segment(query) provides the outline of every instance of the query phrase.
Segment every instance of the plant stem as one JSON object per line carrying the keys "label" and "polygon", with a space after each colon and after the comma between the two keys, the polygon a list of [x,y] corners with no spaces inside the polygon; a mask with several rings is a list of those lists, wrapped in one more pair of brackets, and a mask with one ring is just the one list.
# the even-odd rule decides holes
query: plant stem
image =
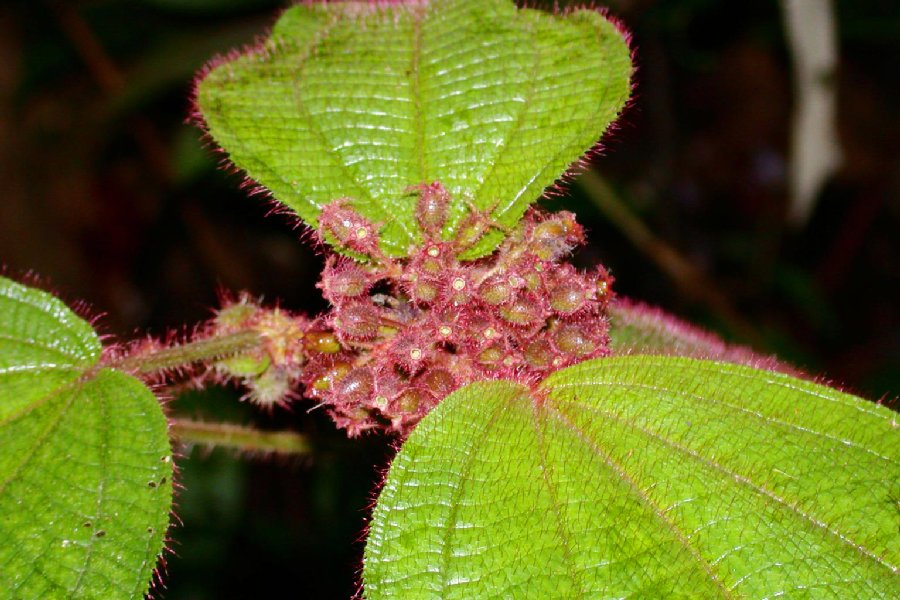
{"label": "plant stem", "polygon": [[126,357],[112,366],[127,371],[132,371],[142,374],[149,374],[167,369],[178,367],[201,361],[217,359],[255,348],[260,345],[261,339],[258,333],[252,330],[248,330],[235,333],[192,341],[184,344],[171,347],[147,354],[134,354]]}
{"label": "plant stem", "polygon": [[177,418],[170,420],[170,432],[173,437],[182,442],[204,446],[230,448],[244,452],[289,454],[290,455],[310,455],[313,450],[312,444],[306,436],[288,431],[264,431],[245,426],[223,423],[210,423]]}

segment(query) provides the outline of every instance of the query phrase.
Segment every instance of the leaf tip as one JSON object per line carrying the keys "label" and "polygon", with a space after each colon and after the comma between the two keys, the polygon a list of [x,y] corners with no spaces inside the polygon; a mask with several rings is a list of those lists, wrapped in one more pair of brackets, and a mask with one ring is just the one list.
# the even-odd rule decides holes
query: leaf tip
{"label": "leaf tip", "polygon": [[638,70],[637,49],[632,32],[623,19],[612,14],[610,8],[592,3],[570,6],[556,12],[566,17],[581,12],[598,13],[621,39],[627,50],[629,58],[628,92],[623,102],[598,139],[573,162],[542,194],[542,198],[556,198],[568,193],[567,187],[582,173],[588,170],[595,161],[606,154],[608,149],[615,143],[627,123],[627,116],[633,111],[637,100]]}

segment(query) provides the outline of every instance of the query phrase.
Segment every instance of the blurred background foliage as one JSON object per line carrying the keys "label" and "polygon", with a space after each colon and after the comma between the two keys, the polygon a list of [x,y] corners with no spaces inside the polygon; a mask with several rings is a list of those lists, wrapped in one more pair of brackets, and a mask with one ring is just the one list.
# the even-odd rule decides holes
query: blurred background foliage
{"label": "blurred background foliage", "polygon": [[[787,171],[793,95],[791,61],[777,0],[736,3],[720,0],[610,0],[611,9],[633,31],[639,69],[634,101],[592,172],[547,206],[574,210],[589,228],[591,246],[576,257],[581,264],[601,262],[613,269],[618,293],[649,302],[766,353],[772,353],[872,399],[892,401],[900,391],[900,231],[900,7],[895,0],[836,0],[838,135],[844,160],[822,191],[809,221],[799,228],[788,225]],[[266,0],[12,0],[0,5],[0,261],[14,278],[32,270],[67,300],[83,299],[99,313],[102,331],[124,340],[138,332],[164,335],[209,317],[220,290],[246,290],[297,311],[316,312],[324,305],[314,285],[322,262],[296,224],[282,216],[265,217],[269,206],[239,190],[240,176],[224,174],[188,119],[192,75],[214,54],[254,40],[272,22],[281,2]],[[356,590],[366,512],[391,451],[390,440],[371,438],[348,443],[319,412],[307,414],[305,405],[266,416],[239,402],[237,390],[182,393],[169,406],[182,414],[303,432],[315,447],[305,459],[239,457],[227,452],[185,448],[177,513],[185,525],[174,527],[163,599],[270,597],[294,588],[298,597],[348,597]]]}

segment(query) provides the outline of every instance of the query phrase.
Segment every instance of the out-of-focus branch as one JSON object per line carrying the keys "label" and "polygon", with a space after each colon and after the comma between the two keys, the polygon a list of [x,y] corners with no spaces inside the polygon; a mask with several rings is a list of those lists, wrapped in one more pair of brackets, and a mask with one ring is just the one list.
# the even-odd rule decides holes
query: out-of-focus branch
{"label": "out-of-focus branch", "polygon": [[250,427],[224,423],[201,422],[188,419],[178,418],[170,420],[170,433],[178,441],[189,444],[224,448],[253,453],[293,455],[310,455],[313,451],[312,442],[305,436],[291,431],[264,431]]}
{"label": "out-of-focus branch", "polygon": [[763,341],[756,328],[741,316],[718,286],[677,250],[654,234],[626,205],[607,182],[589,170],[580,176],[579,182],[589,198],[601,211],[629,240],[639,250],[655,263],[677,286],[684,295],[705,305],[732,330],[753,346],[763,347]]}
{"label": "out-of-focus branch", "polygon": [[[104,94],[112,99],[125,93],[128,83],[120,68],[105,50],[90,26],[71,3],[61,0],[45,0],[59,26],[85,65],[91,77]],[[191,240],[195,245],[199,255],[213,267],[228,265],[227,269],[214,269],[220,273],[227,273],[227,283],[234,283],[236,287],[248,287],[252,281],[244,257],[234,250],[229,253],[229,246],[221,243],[209,232],[202,219],[198,219],[196,211],[191,209],[192,204],[186,197],[182,203],[183,217],[195,231],[203,227],[199,235],[192,236]],[[162,136],[150,120],[138,115],[129,119],[129,130],[145,163],[161,188],[170,191],[176,187],[175,169],[170,159],[170,153]]]}
{"label": "out-of-focus branch", "polygon": [[[92,77],[100,88],[110,97],[118,95],[125,89],[126,81],[124,76],[105,51],[92,30],[73,6],[71,2],[48,0],[48,4],[57,22],[88,69]],[[159,180],[168,185],[174,180],[174,174],[165,145],[153,126],[146,119],[136,118],[131,123],[132,132],[143,156]]]}
{"label": "out-of-focus branch", "polygon": [[782,7],[786,39],[792,58],[794,70],[794,103],[789,172],[790,202],[788,220],[795,226],[804,226],[813,210],[816,199],[824,183],[841,162],[841,153],[836,128],[837,115],[836,76],[838,54],[832,0],[782,0]]}

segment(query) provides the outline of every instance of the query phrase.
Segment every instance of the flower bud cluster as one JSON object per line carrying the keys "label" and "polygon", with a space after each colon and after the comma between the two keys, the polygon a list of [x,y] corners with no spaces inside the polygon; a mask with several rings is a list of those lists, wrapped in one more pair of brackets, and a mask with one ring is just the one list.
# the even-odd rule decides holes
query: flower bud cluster
{"label": "flower bud cluster", "polygon": [[258,334],[262,342],[258,348],[216,362],[212,373],[221,379],[240,379],[248,390],[247,398],[265,407],[287,403],[302,386],[306,395],[326,407],[338,426],[355,436],[371,428],[405,434],[446,395],[469,382],[503,377],[531,385],[566,365],[609,354],[606,308],[612,296],[612,277],[601,267],[585,274],[564,261],[574,248],[584,243],[584,232],[571,213],[530,210],[493,254],[471,262],[457,258],[496,226],[488,214],[473,210],[459,222],[452,237],[444,239],[450,195],[439,182],[410,188],[417,195],[416,219],[423,239],[402,259],[387,258],[380,250],[378,228],[354,210],[348,200],[337,200],[321,210],[319,235],[354,256],[329,255],[319,285],[332,308],[323,316],[313,320],[278,309],[264,308],[246,295],[226,304],[211,323],[212,334],[221,335],[250,330]]}
{"label": "flower bud cluster", "polygon": [[[285,405],[289,400],[296,398],[303,366],[309,351],[310,330],[312,323],[303,316],[290,313],[279,308],[264,308],[247,294],[242,294],[237,301],[226,302],[209,325],[206,336],[225,336],[236,333],[253,332],[258,334],[261,342],[258,347],[220,360],[212,364],[212,375],[218,379],[239,379],[247,390],[246,399],[268,409],[277,404]],[[331,336],[333,347],[338,347],[337,341]]]}
{"label": "flower bud cluster", "polygon": [[371,428],[406,433],[446,395],[466,383],[489,378],[507,378],[530,384],[567,365],[608,354],[606,306],[612,295],[612,278],[602,267],[585,274],[563,261],[575,247],[584,243],[584,232],[570,212],[551,214],[530,210],[493,255],[474,261],[462,261],[457,257],[495,226],[487,213],[473,211],[461,221],[453,238],[443,239],[450,196],[439,182],[411,188],[419,194],[415,214],[423,240],[402,259],[390,259],[379,250],[377,227],[355,212],[345,199],[325,207],[320,218],[320,234],[366,259],[362,261],[336,255],[329,255],[319,286],[333,308],[315,324],[323,335],[333,335],[324,347],[314,351],[305,333],[305,363],[299,376],[309,396],[327,406],[336,423],[353,436]]}

